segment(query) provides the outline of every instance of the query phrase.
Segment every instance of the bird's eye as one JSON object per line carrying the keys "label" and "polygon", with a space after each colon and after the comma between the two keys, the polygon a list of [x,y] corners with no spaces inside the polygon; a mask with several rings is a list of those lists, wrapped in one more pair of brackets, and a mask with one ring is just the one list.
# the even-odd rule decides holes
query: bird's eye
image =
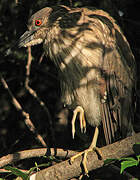
{"label": "bird's eye", "polygon": [[40,26],[42,23],[42,21],[40,20],[35,20],[35,24],[36,26]]}

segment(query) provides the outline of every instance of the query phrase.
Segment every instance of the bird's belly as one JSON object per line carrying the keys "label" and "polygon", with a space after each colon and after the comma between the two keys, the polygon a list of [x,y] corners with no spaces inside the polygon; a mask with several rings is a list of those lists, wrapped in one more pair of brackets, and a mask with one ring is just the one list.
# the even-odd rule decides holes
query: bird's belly
{"label": "bird's belly", "polygon": [[101,121],[101,114],[102,116],[101,109],[101,103],[99,94],[97,89],[92,87],[88,88],[86,87],[88,86],[82,86],[76,89],[77,90],[72,90],[70,87],[65,85],[65,88],[61,88],[65,91],[62,92],[62,100],[64,104],[72,110],[74,110],[77,106],[81,106],[84,110],[85,117],[87,122],[92,126],[99,126]]}

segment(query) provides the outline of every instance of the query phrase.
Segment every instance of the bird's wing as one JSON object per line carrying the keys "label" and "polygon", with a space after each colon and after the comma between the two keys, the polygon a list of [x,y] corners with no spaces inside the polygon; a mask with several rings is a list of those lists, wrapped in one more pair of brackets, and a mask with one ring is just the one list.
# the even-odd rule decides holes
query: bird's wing
{"label": "bird's wing", "polygon": [[[97,10],[95,17],[104,24],[104,28],[107,28],[108,33],[106,34],[107,40],[105,45],[103,57],[102,72],[105,79],[106,85],[106,101],[102,103],[102,107],[103,117],[102,121],[106,143],[108,144],[112,142],[121,137],[126,137],[132,134],[133,131],[132,124],[134,113],[134,104],[133,99],[135,87],[136,76],[135,61],[132,53],[128,43],[126,39],[122,33],[120,29],[113,19],[105,13]],[[109,43],[109,39],[113,39],[110,41]]]}
{"label": "bird's wing", "polygon": [[[134,110],[133,112],[133,92],[135,88],[135,61],[133,55],[131,51],[128,43],[117,24],[115,23],[114,19],[102,10],[98,10],[86,8],[78,8],[69,11],[59,18],[59,29],[60,34],[57,37],[57,42],[60,53],[56,52],[54,56],[58,55],[56,63],[63,64],[62,70],[67,79],[69,87],[73,86],[72,91],[73,90],[77,89],[80,93],[79,87],[77,87],[78,82],[82,82],[81,79],[86,80],[82,75],[86,76],[88,83],[91,81],[88,78],[88,74],[93,77],[92,73],[95,69],[95,73],[99,73],[99,88],[102,104],[101,102],[102,112],[103,116],[102,121],[106,143],[108,144],[113,142],[116,138],[125,137],[132,133],[132,127],[131,122],[133,119]],[[89,68],[88,72],[82,71],[83,67]],[[84,95],[79,97],[84,99]],[[69,72],[67,66],[69,66],[70,71]],[[76,82],[76,86],[74,86],[74,82]],[[72,78],[67,78],[68,76]],[[87,91],[80,91],[85,92]]]}

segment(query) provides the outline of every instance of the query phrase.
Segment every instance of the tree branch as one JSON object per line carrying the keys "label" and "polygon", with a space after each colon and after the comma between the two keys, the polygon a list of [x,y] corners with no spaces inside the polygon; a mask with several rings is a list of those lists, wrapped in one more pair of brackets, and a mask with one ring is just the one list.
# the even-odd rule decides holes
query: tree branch
{"label": "tree branch", "polygon": [[0,73],[0,80],[3,86],[7,91],[8,92],[10,97],[11,97],[12,102],[17,111],[21,112],[22,116],[24,117],[24,121],[27,126],[31,132],[35,134],[36,136],[36,137],[43,146],[46,147],[47,145],[43,138],[42,137],[39,133],[37,133],[36,129],[30,118],[30,117],[29,113],[25,112],[21,105],[14,96],[12,92],[9,88],[8,85],[5,80]]}
{"label": "tree branch", "polygon": [[7,165],[8,164],[10,164],[18,161],[21,160],[29,158],[44,156],[46,155],[47,156],[51,156],[49,155],[57,157],[68,158],[76,154],[76,152],[74,151],[59,149],[49,148],[51,149],[45,148],[37,148],[39,149],[34,149],[21,151],[11,154],[9,154],[0,158],[0,168]]}
{"label": "tree branch", "polygon": [[[51,136],[53,144],[55,141],[55,137],[53,128],[53,124],[51,115],[48,109],[45,104],[39,97],[35,91],[35,90],[32,89],[29,85],[30,77],[29,79],[30,75],[31,67],[32,60],[31,47],[28,47],[28,58],[26,67],[26,71],[25,86],[26,90],[30,93],[39,104],[43,109],[46,113],[47,115],[50,128]],[[40,58],[40,62],[41,61],[44,55],[44,52]],[[46,146],[46,142],[44,145],[44,142],[42,143],[45,148]],[[43,141],[43,138],[42,139]]]}
{"label": "tree branch", "polygon": [[[96,153],[94,152],[90,152],[87,157],[87,167],[89,171],[96,169],[103,166],[104,162],[105,159],[112,158],[117,158],[126,157],[130,155],[134,154],[133,147],[134,144],[138,142],[140,142],[140,133],[137,133],[137,134],[122,140],[109,145],[101,148],[100,150],[101,150],[103,157],[102,161],[98,159]],[[45,179],[49,180],[53,179],[54,180],[59,180],[70,179],[73,177],[79,176],[82,172],[81,166],[82,157],[80,157],[76,159],[72,165],[71,166],[69,160],[64,161],[48,168],[44,169],[40,171],[35,174],[31,175],[30,179],[35,180]]]}

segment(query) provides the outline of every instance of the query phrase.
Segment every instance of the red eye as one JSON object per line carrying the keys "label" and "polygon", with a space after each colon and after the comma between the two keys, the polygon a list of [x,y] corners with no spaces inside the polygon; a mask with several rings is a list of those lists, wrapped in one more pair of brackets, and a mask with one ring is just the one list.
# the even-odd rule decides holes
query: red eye
{"label": "red eye", "polygon": [[42,23],[42,21],[40,20],[35,20],[35,24],[36,26],[40,26]]}

